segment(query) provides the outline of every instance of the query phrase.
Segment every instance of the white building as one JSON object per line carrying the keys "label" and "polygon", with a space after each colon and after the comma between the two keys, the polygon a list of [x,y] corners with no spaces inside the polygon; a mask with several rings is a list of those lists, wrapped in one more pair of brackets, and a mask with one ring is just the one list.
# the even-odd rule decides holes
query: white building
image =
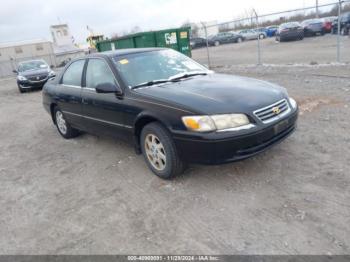
{"label": "white building", "polygon": [[67,24],[57,24],[59,25],[54,25],[50,26],[50,30],[54,44],[57,46],[69,46],[74,45],[74,39],[70,33],[70,32],[69,28]]}
{"label": "white building", "polygon": [[85,54],[84,50],[77,47],[74,43],[74,38],[71,34],[69,28],[67,24],[57,24],[59,25],[54,25],[50,26],[50,30],[52,37],[54,45],[54,54],[55,52],[57,66],[60,66],[64,64],[68,61],[75,58],[83,56]]}
{"label": "white building", "polygon": [[12,71],[17,68],[19,62],[27,60],[38,59],[42,59],[46,61],[50,65],[56,66],[56,60],[53,46],[52,42],[42,39],[35,40],[30,40],[4,43],[0,43],[0,77],[12,75],[13,73]]}

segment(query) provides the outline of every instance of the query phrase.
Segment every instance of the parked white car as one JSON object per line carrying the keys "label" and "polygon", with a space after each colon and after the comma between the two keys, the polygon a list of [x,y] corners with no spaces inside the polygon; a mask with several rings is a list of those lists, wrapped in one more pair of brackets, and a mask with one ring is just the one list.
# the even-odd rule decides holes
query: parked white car
{"label": "parked white car", "polygon": [[242,35],[245,40],[255,40],[259,38],[262,39],[266,38],[267,36],[266,32],[258,32],[257,30],[251,29],[247,29],[239,31],[239,34]]}

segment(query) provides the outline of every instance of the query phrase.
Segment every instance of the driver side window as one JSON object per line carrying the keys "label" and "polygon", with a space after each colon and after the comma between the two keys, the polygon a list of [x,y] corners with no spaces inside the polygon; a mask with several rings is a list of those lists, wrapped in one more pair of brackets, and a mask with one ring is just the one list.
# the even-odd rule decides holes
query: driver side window
{"label": "driver side window", "polygon": [[107,63],[103,60],[99,59],[95,59],[91,58],[93,59],[89,59],[86,74],[86,87],[91,88],[96,88],[99,84],[103,84],[110,83],[115,85],[117,84],[115,80],[114,75]]}

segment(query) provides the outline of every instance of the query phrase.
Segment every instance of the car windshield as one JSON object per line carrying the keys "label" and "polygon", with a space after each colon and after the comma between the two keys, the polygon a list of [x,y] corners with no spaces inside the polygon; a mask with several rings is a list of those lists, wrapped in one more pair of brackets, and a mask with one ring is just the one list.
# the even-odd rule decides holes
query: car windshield
{"label": "car windshield", "polygon": [[209,69],[207,69],[193,60],[184,55],[172,50],[155,50],[157,51],[152,51],[128,54],[114,57],[113,60],[124,81],[131,87],[133,87],[148,82],[160,80],[168,80],[183,74],[203,73],[207,73]]}
{"label": "car windshield", "polygon": [[44,61],[36,60],[35,61],[31,61],[25,62],[20,63],[18,69],[19,72],[30,71],[35,70],[48,68],[48,66]]}

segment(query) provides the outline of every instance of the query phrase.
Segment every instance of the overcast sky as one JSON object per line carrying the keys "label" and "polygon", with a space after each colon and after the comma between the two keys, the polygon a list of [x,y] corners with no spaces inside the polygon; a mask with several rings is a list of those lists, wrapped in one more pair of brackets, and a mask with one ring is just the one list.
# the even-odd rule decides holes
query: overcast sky
{"label": "overcast sky", "polygon": [[[314,5],[316,0],[218,0],[104,0],[100,1],[94,0],[3,0],[0,9],[0,42],[4,42],[42,38],[51,40],[49,32],[49,26],[60,22],[69,24],[71,31],[77,42],[84,42],[88,34],[86,28],[87,24],[97,33],[102,33],[108,36],[112,34],[130,30],[133,26],[138,26],[143,30],[154,30],[180,26],[184,21],[189,20],[193,22],[216,20],[221,21],[231,20],[255,7],[258,13],[263,14]],[[336,2],[334,0],[319,0],[320,4]]]}

